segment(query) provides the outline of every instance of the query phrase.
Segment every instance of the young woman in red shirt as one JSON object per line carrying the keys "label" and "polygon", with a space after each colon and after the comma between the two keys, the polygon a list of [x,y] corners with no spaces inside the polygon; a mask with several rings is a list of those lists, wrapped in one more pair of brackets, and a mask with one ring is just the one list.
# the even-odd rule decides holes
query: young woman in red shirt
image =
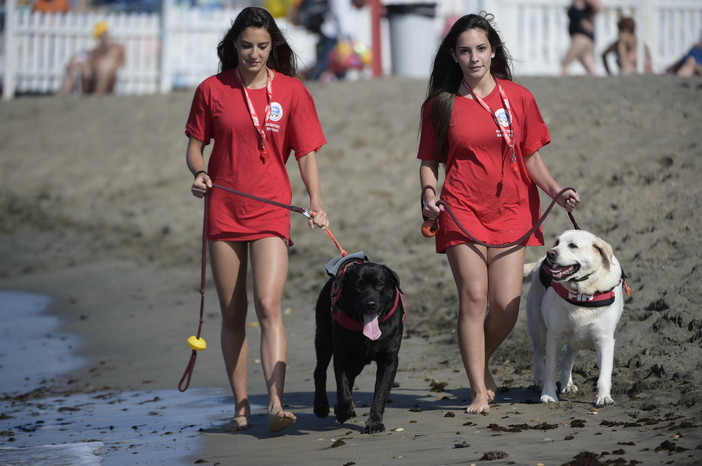
{"label": "young woman in red shirt", "polygon": [[[261,328],[261,358],[269,399],[269,429],[275,433],[294,423],[297,417],[283,409],[283,395],[286,370],[287,343],[282,314],[282,298],[288,270],[288,249],[290,245],[290,211],[213,187],[212,183],[283,204],[290,204],[292,196],[286,162],[293,151],[309,196],[309,209],[317,214],[309,223],[310,227],[328,227],[329,221],[323,206],[316,153],[326,142],[311,94],[296,76],[296,57],[269,12],[261,8],[249,7],[242,10],[217,48],[222,72],[208,78],[199,85],[195,93],[185,131],[189,139],[186,158],[188,167],[194,175],[191,191],[197,197],[207,196],[209,210],[207,228],[212,270],[222,314],[221,342],[227,375],[235,398],[235,414],[227,430],[246,430],[250,427],[251,412],[247,388],[248,345],[246,335],[247,295],[247,266],[251,265],[254,308]],[[205,169],[205,148],[212,139],[214,144]]]}
{"label": "young woman in red shirt", "polygon": [[[494,247],[518,240],[536,224],[540,212],[538,186],[569,212],[581,201],[575,190],[563,191],[542,160],[539,149],[550,142],[549,133],[533,96],[527,89],[513,82],[509,55],[492,24],[492,14],[465,15],[455,23],[439,46],[430,78],[428,95],[422,107],[422,125],[418,156],[421,161],[419,175],[422,188],[423,215],[428,218],[441,217],[436,237],[436,251],[447,255],[459,296],[457,327],[459,347],[472,392],[472,402],[466,409],[466,413],[487,413],[498,388],[487,365],[491,356],[512,330],[517,320],[522,283],[522,272],[526,245],[544,245],[540,228],[520,244],[510,247]],[[439,166],[445,164],[445,178],[439,197],[438,192]],[[450,207],[458,222],[444,212],[443,203]],[[461,226],[475,238],[491,246],[476,243],[462,231]]]}

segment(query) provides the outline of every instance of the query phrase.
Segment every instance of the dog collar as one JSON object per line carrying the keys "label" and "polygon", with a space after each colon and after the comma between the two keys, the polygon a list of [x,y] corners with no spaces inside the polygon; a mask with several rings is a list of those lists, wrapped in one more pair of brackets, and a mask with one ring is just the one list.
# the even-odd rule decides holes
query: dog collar
{"label": "dog collar", "polygon": [[[572,304],[583,307],[599,307],[606,306],[613,303],[615,299],[615,289],[622,284],[623,288],[627,295],[631,295],[631,288],[627,285],[626,280],[627,276],[622,269],[622,275],[619,283],[613,288],[607,291],[597,292],[593,295],[587,295],[579,293],[573,293],[560,283],[553,280],[551,276],[541,267],[539,271],[540,280],[544,287],[552,287],[557,294],[565,300]],[[572,281],[584,281],[582,279]]]}
{"label": "dog collar", "polygon": [[[600,307],[609,305],[613,303],[615,299],[615,294],[614,289],[604,292],[597,292],[593,295],[587,295],[579,293],[574,293],[565,288],[562,284],[554,281],[550,285],[558,295],[570,303],[582,307]],[[621,279],[617,286],[623,282]]]}
{"label": "dog collar", "polygon": [[[363,324],[357,320],[352,318],[337,305],[340,293],[337,292],[336,295],[333,294],[331,310],[332,321],[336,322],[348,330],[357,331],[363,331]],[[400,306],[398,305],[402,302],[403,316],[403,322],[406,322],[406,309],[404,296],[400,289],[396,287],[395,292],[395,299],[392,307],[379,322],[382,323],[388,320],[397,310]]]}
{"label": "dog collar", "polygon": [[[341,290],[335,281],[332,285],[331,292],[331,313],[332,321],[338,323],[348,330],[359,331],[363,331],[363,324],[357,320],[350,317],[347,313],[343,311],[338,304],[341,297]],[[403,311],[403,323],[406,319],[406,306],[404,296],[400,289],[396,286],[395,291],[395,299],[392,307],[380,321],[382,323],[388,320],[396,311],[401,303]],[[343,263],[339,269],[336,275],[339,276],[346,272],[347,268],[353,265],[362,264],[368,262],[367,260],[355,259]]]}

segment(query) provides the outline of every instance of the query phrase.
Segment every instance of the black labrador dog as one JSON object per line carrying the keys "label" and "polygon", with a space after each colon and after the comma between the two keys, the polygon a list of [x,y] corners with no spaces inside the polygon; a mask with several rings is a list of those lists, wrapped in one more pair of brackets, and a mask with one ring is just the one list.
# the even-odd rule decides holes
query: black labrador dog
{"label": "black labrador dog", "polygon": [[334,408],[337,421],[341,423],[356,416],[352,396],[355,380],[365,366],[374,360],[377,366],[375,386],[370,414],[365,425],[364,433],[384,432],[383,413],[398,367],[398,356],[404,327],[405,305],[397,274],[387,266],[363,260],[355,260],[343,265],[336,275],[329,279],[321,291],[316,306],[316,327],[315,344],[317,363],[314,373],[315,388],[314,413],[321,418],[327,417],[330,410],[326,391],[327,369],[333,355],[337,390],[337,402]]}

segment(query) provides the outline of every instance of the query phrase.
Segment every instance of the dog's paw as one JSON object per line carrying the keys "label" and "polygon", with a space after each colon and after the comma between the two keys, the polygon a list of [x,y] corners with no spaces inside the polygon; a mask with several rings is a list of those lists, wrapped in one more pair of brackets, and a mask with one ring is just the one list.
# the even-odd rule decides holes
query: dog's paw
{"label": "dog's paw", "polygon": [[325,392],[321,392],[321,394],[316,393],[314,398],[313,405],[313,411],[316,416],[320,418],[325,418],[329,415],[330,409],[328,399]]}
{"label": "dog's paw", "polygon": [[572,394],[578,392],[578,387],[574,384],[571,382],[572,383],[568,383],[561,391],[561,393],[567,393]]}
{"label": "dog's paw", "polygon": [[371,421],[370,418],[366,423],[364,431],[364,434],[370,434],[374,433],[383,432],[385,431],[385,427],[382,421],[378,420]]}
{"label": "dog's paw", "polygon": [[325,418],[328,416],[330,411],[328,403],[326,404],[319,404],[315,403],[313,411],[316,416],[320,418]]}
{"label": "dog's paw", "polygon": [[337,422],[342,423],[353,417],[356,417],[356,415],[353,403],[347,404],[343,404],[337,403],[334,408],[335,413]]}
{"label": "dog's paw", "polygon": [[615,403],[614,401],[609,394],[605,395],[599,395],[599,393],[596,399],[596,406],[599,407],[616,404]]}
{"label": "dog's paw", "polygon": [[558,397],[554,394],[552,396],[547,394],[542,394],[540,401],[543,403],[548,403],[557,402],[559,401]]}

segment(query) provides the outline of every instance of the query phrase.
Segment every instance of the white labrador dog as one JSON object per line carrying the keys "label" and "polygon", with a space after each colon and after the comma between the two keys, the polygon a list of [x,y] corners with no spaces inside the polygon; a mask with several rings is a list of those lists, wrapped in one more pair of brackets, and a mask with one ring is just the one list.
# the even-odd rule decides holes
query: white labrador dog
{"label": "white labrador dog", "polygon": [[527,296],[526,308],[527,316],[527,331],[532,343],[535,385],[542,388],[540,401],[544,403],[559,401],[556,391],[556,371],[559,354],[564,343],[568,345],[561,361],[561,394],[578,392],[572,378],[572,370],[578,351],[582,349],[596,349],[598,370],[596,406],[614,404],[610,394],[615,342],[614,333],[623,310],[623,293],[631,293],[624,280],[625,275],[609,244],[591,233],[581,230],[567,230],[557,237],[554,245],[540,261],[524,265],[524,278],[531,278],[531,286]]}

